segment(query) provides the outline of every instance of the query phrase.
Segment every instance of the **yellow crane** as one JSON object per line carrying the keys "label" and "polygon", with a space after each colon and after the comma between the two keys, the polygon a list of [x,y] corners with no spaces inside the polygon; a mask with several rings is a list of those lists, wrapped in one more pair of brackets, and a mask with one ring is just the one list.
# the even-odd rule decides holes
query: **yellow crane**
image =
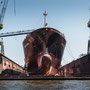
{"label": "yellow crane", "polygon": [[3,29],[3,21],[6,9],[7,8],[8,0],[0,0],[0,30]]}

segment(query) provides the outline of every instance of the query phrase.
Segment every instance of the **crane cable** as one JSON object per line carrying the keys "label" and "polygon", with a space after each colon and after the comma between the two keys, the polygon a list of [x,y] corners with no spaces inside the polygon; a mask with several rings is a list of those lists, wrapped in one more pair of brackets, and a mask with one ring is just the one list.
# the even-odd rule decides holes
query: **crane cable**
{"label": "crane cable", "polygon": [[16,17],[16,0],[14,0],[14,14]]}
{"label": "crane cable", "polygon": [[[72,52],[68,43],[67,44],[66,49],[68,53],[70,56],[71,57],[72,57],[74,61],[75,59]],[[68,61],[63,58],[63,61],[67,63],[70,63]]]}
{"label": "crane cable", "polygon": [[67,42],[68,47],[68,49],[66,45],[66,49],[69,55],[75,60],[75,59],[72,52],[68,43]]}
{"label": "crane cable", "polygon": [[70,63],[67,61],[63,58],[63,62],[64,60],[66,63]]}
{"label": "crane cable", "polygon": [[[69,55],[75,60],[74,56],[73,56],[73,54],[68,43],[67,43],[68,46],[68,49],[66,45],[66,49]],[[66,63],[69,63],[68,61],[63,58],[63,61],[65,61]],[[69,49],[69,50],[68,50]]]}

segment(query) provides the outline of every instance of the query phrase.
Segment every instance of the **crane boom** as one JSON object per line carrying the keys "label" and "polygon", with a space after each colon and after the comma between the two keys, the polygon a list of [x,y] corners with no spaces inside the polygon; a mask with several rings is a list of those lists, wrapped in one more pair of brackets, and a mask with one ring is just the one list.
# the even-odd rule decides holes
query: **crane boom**
{"label": "crane boom", "polygon": [[36,31],[32,29],[33,30],[26,30],[20,31],[12,32],[0,33],[0,38],[3,37],[15,36],[20,35],[29,34],[33,31]]}
{"label": "crane boom", "polygon": [[1,0],[0,3],[1,4],[0,7],[1,5],[0,10],[1,10],[0,15],[0,29],[4,28],[3,27],[3,21],[6,9],[7,8],[8,0]]}

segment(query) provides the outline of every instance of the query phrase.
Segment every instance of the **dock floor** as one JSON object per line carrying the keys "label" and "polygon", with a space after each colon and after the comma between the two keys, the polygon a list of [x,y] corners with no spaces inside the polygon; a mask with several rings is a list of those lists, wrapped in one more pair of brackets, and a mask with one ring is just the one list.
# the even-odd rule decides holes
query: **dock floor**
{"label": "dock floor", "polygon": [[54,76],[22,76],[24,77],[20,76],[0,76],[0,80],[90,80],[90,77],[68,77]]}

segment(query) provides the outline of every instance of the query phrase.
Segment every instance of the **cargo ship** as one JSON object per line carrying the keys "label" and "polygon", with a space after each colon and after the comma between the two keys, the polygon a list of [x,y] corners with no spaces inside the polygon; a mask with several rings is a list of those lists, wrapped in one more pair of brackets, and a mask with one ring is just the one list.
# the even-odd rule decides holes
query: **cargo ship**
{"label": "cargo ship", "polygon": [[[45,25],[43,28],[40,28],[31,32],[32,33],[28,34],[23,42],[24,51],[25,57],[25,65],[27,72],[28,70],[29,75],[55,75],[58,71],[59,68],[61,64],[63,54],[66,43],[65,37],[64,34],[63,34],[59,31],[53,28],[47,27],[46,28],[46,21],[44,25]],[[45,13],[44,16],[46,15]]]}

